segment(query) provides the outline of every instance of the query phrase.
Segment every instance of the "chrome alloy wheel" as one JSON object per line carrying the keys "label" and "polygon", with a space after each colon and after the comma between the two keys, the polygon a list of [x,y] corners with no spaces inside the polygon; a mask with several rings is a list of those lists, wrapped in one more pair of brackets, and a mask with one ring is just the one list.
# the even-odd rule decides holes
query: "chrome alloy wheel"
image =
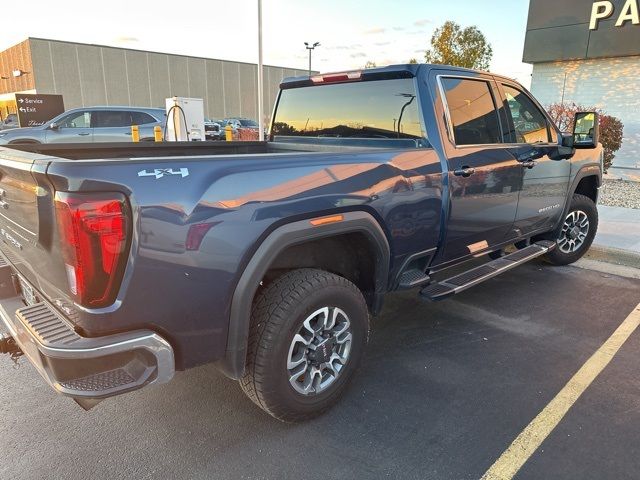
{"label": "chrome alloy wheel", "polygon": [[560,236],[557,241],[558,247],[562,252],[568,254],[573,253],[580,249],[584,243],[588,235],[590,225],[587,214],[581,210],[576,210],[569,213],[564,222]]}
{"label": "chrome alloy wheel", "polygon": [[353,337],[349,319],[344,311],[336,307],[323,307],[310,315],[305,319],[301,328],[294,337],[290,346],[287,361],[287,368],[290,384],[299,393],[303,395],[315,395],[324,391],[335,382],[349,359]]}

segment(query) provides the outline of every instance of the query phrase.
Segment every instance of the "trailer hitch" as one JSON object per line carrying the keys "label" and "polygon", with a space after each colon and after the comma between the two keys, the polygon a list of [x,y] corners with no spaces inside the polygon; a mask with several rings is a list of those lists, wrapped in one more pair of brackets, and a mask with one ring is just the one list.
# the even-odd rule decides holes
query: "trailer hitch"
{"label": "trailer hitch", "polygon": [[14,338],[9,335],[0,332],[0,354],[8,354],[16,367],[18,364],[18,358],[24,354],[17,343],[16,343]]}

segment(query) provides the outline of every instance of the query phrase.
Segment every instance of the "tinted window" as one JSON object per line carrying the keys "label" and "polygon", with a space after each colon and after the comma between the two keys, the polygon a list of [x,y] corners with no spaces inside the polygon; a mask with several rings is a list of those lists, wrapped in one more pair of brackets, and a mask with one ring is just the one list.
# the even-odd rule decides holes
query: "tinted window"
{"label": "tinted window", "polygon": [[126,111],[98,111],[94,113],[94,127],[101,128],[126,127],[131,126],[131,113]]}
{"label": "tinted window", "polygon": [[546,143],[550,141],[546,118],[540,110],[526,94],[510,86],[503,85],[510,114],[513,121],[514,130],[511,134],[512,141],[516,143],[536,143],[541,142]]}
{"label": "tinted window", "polygon": [[155,118],[148,114],[143,112],[131,112],[132,124],[135,125],[141,125],[153,123],[156,123],[157,121]]}
{"label": "tinted window", "polygon": [[258,125],[256,121],[250,120],[243,119],[239,121],[242,126],[247,127],[256,127],[257,129]]}
{"label": "tinted window", "polygon": [[81,112],[79,113],[75,113],[63,118],[59,123],[59,126],[65,128],[90,128],[91,124],[91,112]]}
{"label": "tinted window", "polygon": [[444,89],[456,145],[490,144],[501,143],[499,120],[492,93],[489,84],[485,81],[454,78],[442,78],[442,85]]}
{"label": "tinted window", "polygon": [[421,125],[413,79],[384,80],[322,85],[282,90],[272,128],[272,133],[276,135],[295,136],[364,138],[425,138]]}

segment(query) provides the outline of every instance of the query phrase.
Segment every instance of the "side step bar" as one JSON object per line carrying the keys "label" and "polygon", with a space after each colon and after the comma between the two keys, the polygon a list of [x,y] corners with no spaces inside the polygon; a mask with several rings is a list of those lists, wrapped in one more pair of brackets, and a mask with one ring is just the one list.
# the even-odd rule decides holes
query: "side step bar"
{"label": "side step bar", "polygon": [[527,247],[472,269],[440,282],[434,283],[426,287],[420,291],[420,295],[425,299],[431,301],[438,301],[461,292],[484,281],[494,277],[534,258],[541,256],[555,248],[556,242],[543,240],[535,243]]}

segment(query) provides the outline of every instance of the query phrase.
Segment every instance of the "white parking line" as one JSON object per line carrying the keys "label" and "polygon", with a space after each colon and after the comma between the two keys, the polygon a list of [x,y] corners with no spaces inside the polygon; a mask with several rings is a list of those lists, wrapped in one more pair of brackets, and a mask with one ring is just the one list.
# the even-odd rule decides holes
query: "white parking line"
{"label": "white parking line", "polygon": [[629,315],[609,338],[589,359],[551,401],[530,423],[518,436],[482,477],[482,480],[509,480],[513,478],[525,463],[554,429],[577,400],[611,361],[621,347],[640,324],[640,303]]}

